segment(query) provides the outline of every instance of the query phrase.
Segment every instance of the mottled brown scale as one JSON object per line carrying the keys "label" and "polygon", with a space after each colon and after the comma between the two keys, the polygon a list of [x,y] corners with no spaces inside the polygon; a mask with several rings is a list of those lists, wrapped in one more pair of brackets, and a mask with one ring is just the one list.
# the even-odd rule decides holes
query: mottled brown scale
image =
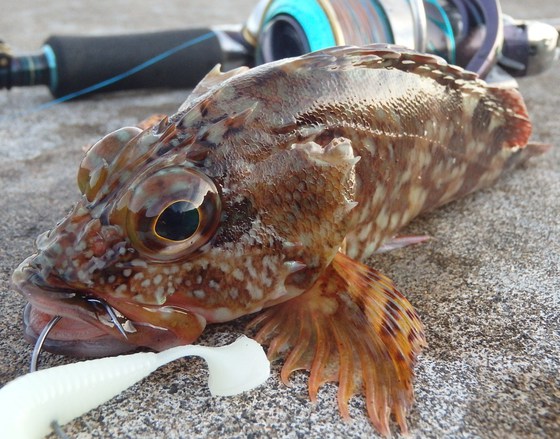
{"label": "mottled brown scale", "polygon": [[[48,320],[52,314],[60,315],[95,334],[96,350],[92,351],[87,339],[79,340],[80,352],[64,345],[65,334],[55,328],[45,346],[53,351],[85,355],[105,355],[144,345],[158,350],[195,341],[207,323],[225,321],[265,309],[253,322],[259,341],[269,344],[269,357],[285,356],[281,377],[286,383],[294,370],[309,369],[309,396],[315,401],[319,387],[329,381],[339,382],[338,403],[342,416],[349,417],[348,402],[355,393],[364,395],[369,418],[380,433],[389,434],[391,415],[406,432],[406,414],[413,400],[412,382],[414,361],[425,343],[424,330],[415,311],[389,278],[361,263],[414,217],[494,182],[504,171],[530,156],[544,151],[544,147],[527,144],[531,129],[522,99],[516,90],[495,88],[439,58],[389,46],[335,48],[254,68],[221,73],[218,67],[208,74],[174,116],[149,129],[125,128],[107,136],[89,150],[77,174],[83,197],[64,221],[37,240],[37,253],[23,262],[13,275],[14,285],[32,303],[35,322]],[[101,298],[117,311],[129,336],[125,342],[115,327],[83,300],[89,297]],[[172,230],[188,230],[193,234],[174,239]],[[29,331],[39,333],[41,324],[29,324]]]}

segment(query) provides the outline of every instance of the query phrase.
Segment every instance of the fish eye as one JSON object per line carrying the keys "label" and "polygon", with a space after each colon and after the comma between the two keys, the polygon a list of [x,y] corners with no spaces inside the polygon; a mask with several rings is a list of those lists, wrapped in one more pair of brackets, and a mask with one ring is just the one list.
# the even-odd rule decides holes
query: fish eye
{"label": "fish eye", "polygon": [[133,247],[140,253],[148,258],[158,261],[171,261],[184,258],[208,242],[215,235],[221,216],[221,201],[218,190],[211,179],[195,168],[172,166],[161,170],[143,179],[132,187],[132,194],[126,205],[126,233]]}
{"label": "fish eye", "polygon": [[198,209],[190,202],[186,200],[179,200],[166,207],[156,219],[154,232],[163,239],[167,239],[171,241],[182,241],[189,238],[195,234],[198,229],[200,222],[200,215]]}

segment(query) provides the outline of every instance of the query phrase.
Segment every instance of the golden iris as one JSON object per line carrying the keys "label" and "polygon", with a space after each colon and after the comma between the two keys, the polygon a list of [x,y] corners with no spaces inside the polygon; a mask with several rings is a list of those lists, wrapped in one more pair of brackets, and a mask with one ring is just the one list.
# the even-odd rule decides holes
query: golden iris
{"label": "golden iris", "polygon": [[171,261],[184,258],[208,242],[214,235],[221,217],[221,201],[218,190],[211,179],[195,168],[176,165],[161,169],[133,185],[132,194],[126,205],[126,229],[129,240],[135,249],[146,257],[158,261]]}

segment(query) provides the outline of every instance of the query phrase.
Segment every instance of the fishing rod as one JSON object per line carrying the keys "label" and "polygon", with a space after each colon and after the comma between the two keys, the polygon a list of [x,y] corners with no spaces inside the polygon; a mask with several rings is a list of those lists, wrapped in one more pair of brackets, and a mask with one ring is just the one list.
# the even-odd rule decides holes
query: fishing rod
{"label": "fishing rod", "polygon": [[245,24],[239,25],[110,36],[50,36],[37,54],[14,55],[8,46],[0,41],[0,88],[42,85],[47,86],[55,97],[68,96],[73,97],[102,89],[106,91],[145,88],[193,88],[215,64],[221,63],[223,71],[243,65],[252,66],[337,45],[363,45],[376,42],[402,45],[415,50],[439,55],[448,61],[475,72],[492,82],[515,82],[514,78],[538,74],[550,68],[558,57],[559,22],[517,20],[502,14],[499,0],[260,0]]}

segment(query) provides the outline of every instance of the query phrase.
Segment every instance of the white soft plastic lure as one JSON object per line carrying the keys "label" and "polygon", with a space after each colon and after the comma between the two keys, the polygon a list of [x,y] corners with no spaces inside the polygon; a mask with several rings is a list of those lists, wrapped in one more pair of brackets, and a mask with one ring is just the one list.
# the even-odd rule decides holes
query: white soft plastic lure
{"label": "white soft plastic lure", "polygon": [[17,439],[31,439],[44,437],[52,431],[51,425],[55,421],[62,425],[106,402],[126,389],[150,374],[161,366],[184,356],[200,356],[208,363],[209,379],[208,384],[211,394],[215,396],[231,396],[250,390],[265,382],[270,373],[270,364],[260,344],[249,338],[242,336],[230,345],[219,347],[209,347],[194,345],[180,346],[158,353],[139,353],[85,361],[38,371],[17,378],[4,386],[0,391],[0,429],[4,438]]}

